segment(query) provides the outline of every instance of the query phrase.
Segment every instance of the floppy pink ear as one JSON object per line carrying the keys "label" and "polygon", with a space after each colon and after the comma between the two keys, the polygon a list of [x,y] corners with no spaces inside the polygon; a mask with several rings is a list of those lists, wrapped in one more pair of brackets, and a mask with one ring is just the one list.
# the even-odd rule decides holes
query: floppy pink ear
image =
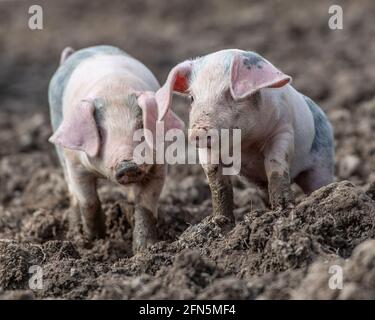
{"label": "floppy pink ear", "polygon": [[150,147],[153,147],[153,143],[154,143],[153,139],[155,139],[156,130],[157,114],[157,105],[155,99],[151,94],[151,93],[146,92],[148,93],[140,93],[138,97],[138,104],[142,110],[143,126],[144,129],[147,129],[151,131],[152,135],[152,137],[148,136],[150,135],[145,134],[145,138],[147,143]]}
{"label": "floppy pink ear", "polygon": [[49,139],[49,141],[68,149],[83,151],[90,157],[94,157],[98,154],[100,145],[100,140],[94,117],[94,107],[92,103],[87,101],[82,101],[70,115],[70,113],[65,116],[61,124],[54,134]]}
{"label": "floppy pink ear", "polygon": [[[157,102],[155,97],[155,93],[151,92],[143,92],[138,95],[138,104],[142,110],[143,118],[143,123],[144,129],[149,129],[152,133],[154,138],[156,138],[156,124],[158,121],[158,107]],[[164,119],[164,133],[171,129],[184,129],[184,124],[180,118],[176,114],[169,110],[168,109]],[[153,147],[153,141],[151,141],[149,136],[145,134],[146,141],[150,147]]]}
{"label": "floppy pink ear", "polygon": [[185,93],[188,88],[188,78],[191,72],[192,68],[192,62],[187,60],[175,66],[170,72],[165,83],[156,93],[156,97],[158,108],[158,120],[161,121],[165,116],[167,112],[170,107],[172,96],[174,91],[176,92]]}
{"label": "floppy pink ear", "polygon": [[236,54],[233,58],[231,66],[231,84],[230,88],[232,96],[235,100],[245,98],[263,88],[279,88],[291,82],[291,77],[283,73],[265,59],[254,53],[248,53],[248,55]]}

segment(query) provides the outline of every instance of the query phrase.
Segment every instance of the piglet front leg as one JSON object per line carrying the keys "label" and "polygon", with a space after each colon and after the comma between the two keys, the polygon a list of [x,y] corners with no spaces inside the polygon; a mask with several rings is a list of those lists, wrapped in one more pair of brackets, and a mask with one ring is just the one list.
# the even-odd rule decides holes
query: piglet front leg
{"label": "piglet front leg", "polygon": [[134,206],[133,216],[129,218],[133,229],[133,253],[139,252],[156,243],[158,238],[156,226],[157,222],[157,204],[163,187],[165,176],[165,167],[161,165],[155,165],[151,170],[146,180],[134,186],[131,193],[130,198],[133,198]]}
{"label": "piglet front leg", "polygon": [[294,148],[294,140],[292,132],[286,131],[275,136],[269,141],[265,148],[264,154],[265,160],[265,166],[268,182],[268,190],[270,203],[273,210],[289,208],[294,207],[294,196],[291,189],[290,172],[290,161],[292,157]]}
{"label": "piglet front leg", "polygon": [[132,249],[134,254],[138,253],[157,242],[157,235],[156,228],[157,220],[154,212],[150,210],[141,204],[131,204],[127,203],[125,207],[122,208],[127,220],[132,228],[132,235],[133,239],[132,244]]}
{"label": "piglet front leg", "polygon": [[105,222],[103,213],[101,208],[101,204],[97,194],[96,185],[97,178],[92,174],[83,169],[78,168],[68,163],[67,170],[69,189],[76,204],[82,219],[84,231],[90,240],[101,238],[104,238],[105,234]]}
{"label": "piglet front leg", "polygon": [[152,211],[140,205],[136,205],[134,211],[134,216],[133,239],[133,252],[135,253],[140,251],[157,242],[156,225],[157,221]]}
{"label": "piglet front leg", "polygon": [[294,208],[294,197],[290,185],[290,181],[289,172],[285,171],[282,174],[278,172],[273,171],[270,175],[269,180],[269,184],[268,188],[269,196],[271,207],[274,210],[289,208]]}
{"label": "piglet front leg", "polygon": [[220,165],[207,164],[202,166],[206,175],[211,192],[213,212],[214,217],[217,216],[222,216],[228,218],[228,228],[233,228],[235,220],[233,213],[233,190],[231,182],[230,177],[222,174],[222,169]]}

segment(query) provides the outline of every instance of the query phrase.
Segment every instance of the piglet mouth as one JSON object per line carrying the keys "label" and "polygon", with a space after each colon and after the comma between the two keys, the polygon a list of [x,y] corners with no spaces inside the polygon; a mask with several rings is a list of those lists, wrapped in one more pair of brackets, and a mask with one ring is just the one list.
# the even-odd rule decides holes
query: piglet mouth
{"label": "piglet mouth", "polygon": [[116,167],[116,171],[115,176],[117,182],[124,185],[138,182],[142,180],[145,176],[145,171],[132,161],[123,161]]}
{"label": "piglet mouth", "polygon": [[202,137],[196,136],[192,137],[191,136],[190,140],[193,145],[195,144],[196,148],[211,148],[211,137],[209,136]]}
{"label": "piglet mouth", "polygon": [[192,130],[192,131],[189,137],[190,142],[198,148],[210,148],[214,145],[213,141],[214,143],[213,137],[209,134],[207,129],[205,128],[203,129],[201,128],[199,129]]}

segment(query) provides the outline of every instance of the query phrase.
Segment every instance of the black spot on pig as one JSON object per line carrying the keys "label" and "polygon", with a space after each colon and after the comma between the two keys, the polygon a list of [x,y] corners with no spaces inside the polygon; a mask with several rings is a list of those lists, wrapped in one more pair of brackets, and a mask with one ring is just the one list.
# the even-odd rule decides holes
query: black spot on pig
{"label": "black spot on pig", "polygon": [[105,99],[98,97],[100,98],[95,98],[93,102],[95,109],[95,111],[94,116],[97,124],[104,123],[105,117],[105,109],[106,103]]}
{"label": "black spot on pig", "polygon": [[246,68],[250,70],[253,67],[258,67],[256,68],[261,69],[263,68],[262,64],[264,63],[264,59],[259,55],[253,52],[248,52],[243,54],[244,58],[243,62],[246,67]]}
{"label": "black spot on pig", "polygon": [[312,146],[311,151],[316,152],[322,153],[326,153],[331,156],[331,154],[333,151],[333,136],[332,129],[325,115],[318,105],[313,102],[309,97],[303,96],[304,99],[308,105],[314,119],[315,131],[315,135]]}
{"label": "black spot on pig", "polygon": [[261,93],[258,91],[256,92],[250,96],[250,99],[249,97],[252,106],[256,109],[259,110],[260,105],[261,101]]}
{"label": "black spot on pig", "polygon": [[115,47],[102,45],[98,46],[91,47],[76,51],[59,67],[53,76],[50,82],[48,95],[50,108],[50,112],[53,131],[56,131],[62,121],[62,100],[65,88],[73,72],[79,64],[88,58],[92,57],[95,55],[104,53],[107,54],[122,54],[127,55],[126,53]]}

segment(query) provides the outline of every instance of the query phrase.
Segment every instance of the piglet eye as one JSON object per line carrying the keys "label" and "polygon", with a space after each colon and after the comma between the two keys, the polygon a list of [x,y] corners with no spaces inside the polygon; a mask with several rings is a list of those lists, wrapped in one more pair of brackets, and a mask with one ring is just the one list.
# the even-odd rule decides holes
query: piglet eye
{"label": "piglet eye", "polygon": [[102,142],[103,139],[103,130],[99,125],[98,127],[98,131],[99,137]]}
{"label": "piglet eye", "polygon": [[226,89],[224,96],[226,101],[229,102],[233,102],[233,98],[231,93],[229,89],[227,91]]}
{"label": "piglet eye", "polygon": [[194,97],[191,95],[188,96],[189,98],[190,103],[193,103],[194,101]]}

